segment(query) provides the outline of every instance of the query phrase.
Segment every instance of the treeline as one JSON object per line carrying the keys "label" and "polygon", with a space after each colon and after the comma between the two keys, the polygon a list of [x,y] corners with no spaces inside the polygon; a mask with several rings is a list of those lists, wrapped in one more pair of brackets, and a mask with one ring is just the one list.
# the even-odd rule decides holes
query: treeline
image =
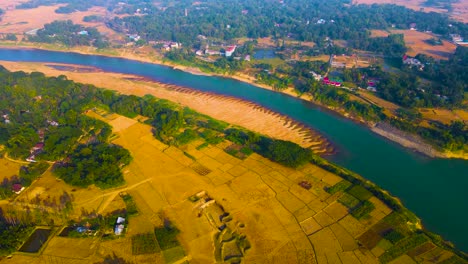
{"label": "treeline", "polygon": [[[83,186],[94,184],[104,188],[124,183],[120,171],[121,166],[128,164],[130,157],[128,151],[110,145],[106,142],[111,133],[111,127],[103,122],[84,115],[84,111],[101,102],[95,97],[99,90],[91,86],[78,84],[67,80],[64,76],[46,78],[42,73],[9,72],[4,69],[0,72],[0,111],[2,118],[0,118],[0,144],[5,145],[9,156],[22,159],[34,154],[36,160],[62,161],[53,169],[55,173],[69,183],[74,185]],[[40,163],[22,169],[18,178],[5,180],[2,185],[11,190],[10,185],[17,183],[28,185],[32,178],[37,176],[34,169],[44,163]],[[32,150],[38,143],[42,143],[42,147]]]}
{"label": "treeline", "polygon": [[[401,29],[409,29],[411,23],[416,23],[419,30],[427,30],[446,36],[451,33],[456,33],[466,36],[468,32],[468,27],[462,23],[451,21],[443,14],[418,12],[400,6],[392,5],[346,5],[341,1],[318,1],[294,0],[283,3],[275,1],[241,0],[219,2],[214,0],[210,0],[193,6],[190,1],[181,1],[176,5],[164,4],[159,8],[154,7],[147,11],[148,16],[129,16],[122,18],[116,18],[109,22],[110,27],[118,31],[136,33],[148,40],[172,40],[188,44],[193,43],[199,34],[217,39],[230,40],[243,37],[256,38],[272,36],[282,38],[289,36],[302,41],[314,41],[319,45],[326,36],[332,39],[359,39],[368,38],[361,33],[371,29],[385,29],[394,26]],[[320,19],[324,19],[324,23],[317,23]],[[185,9],[189,13],[185,17]],[[451,22],[452,28],[448,26]]]}
{"label": "treeline", "polygon": [[407,49],[404,41],[403,34],[391,34],[386,37],[381,37],[369,38],[369,32],[364,32],[362,37],[354,39],[347,39],[347,43],[350,47],[354,48],[378,53],[383,54],[388,57],[395,57],[400,58],[406,53]]}
{"label": "treeline", "polygon": [[85,27],[81,25],[75,24],[70,20],[65,21],[55,21],[51,23],[44,25],[44,28],[37,31],[37,35],[28,37],[28,40],[33,42],[56,43],[60,43],[64,44],[68,46],[90,45],[94,46],[98,48],[103,48],[108,46],[109,44],[99,32],[96,28],[92,27]]}
{"label": "treeline", "polygon": [[22,3],[16,6],[16,8],[21,9],[31,9],[36,8],[40,6],[48,6],[60,4],[67,4],[60,7],[55,10],[56,13],[60,13],[67,14],[79,11],[86,11],[90,8],[94,6],[105,6],[107,3],[107,1],[103,0],[86,1],[78,0],[30,0],[30,1]]}

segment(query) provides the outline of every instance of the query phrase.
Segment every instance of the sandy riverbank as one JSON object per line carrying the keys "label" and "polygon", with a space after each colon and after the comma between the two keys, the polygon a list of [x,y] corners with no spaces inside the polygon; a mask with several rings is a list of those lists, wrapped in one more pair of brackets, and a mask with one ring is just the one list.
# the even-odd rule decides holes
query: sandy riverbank
{"label": "sandy riverbank", "polygon": [[322,136],[310,128],[286,116],[274,112],[251,102],[232,97],[203,92],[184,87],[160,83],[143,78],[139,76],[98,71],[92,71],[95,67],[86,67],[78,65],[51,63],[13,62],[0,61],[1,65],[11,71],[21,71],[30,72],[35,71],[42,72],[48,76],[58,76],[64,74],[71,80],[83,83],[88,83],[100,87],[117,91],[123,94],[131,94],[139,96],[150,94],[156,97],[169,100],[191,108],[199,112],[229,123],[241,126],[253,131],[275,138],[294,142],[304,147],[309,147],[318,153],[329,154],[333,152],[331,144]]}
{"label": "sandy riverbank", "polygon": [[[373,123],[369,123],[358,117],[352,116],[341,108],[333,108],[314,101],[312,97],[308,95],[299,95],[295,90],[291,88],[280,91],[278,91],[267,85],[257,83],[255,78],[246,74],[238,73],[234,75],[227,75],[211,73],[206,73],[197,68],[180,65],[167,61],[162,58],[158,57],[153,54],[147,54],[143,53],[137,54],[134,49],[113,49],[112,51],[100,52],[92,47],[77,47],[73,48],[59,49],[53,46],[49,46],[35,43],[28,45],[3,46],[4,48],[23,49],[27,48],[32,49],[41,49],[65,52],[74,52],[89,55],[98,55],[112,57],[117,57],[158,64],[170,67],[196,75],[215,76],[229,78],[241,81],[261,88],[284,93],[314,103],[332,111],[336,112],[359,123],[364,124],[370,128],[374,132],[403,146],[432,157],[447,158],[453,158],[468,159],[468,154],[464,153],[440,152],[436,150],[431,146],[423,141],[418,137],[414,135],[418,140],[414,141],[408,139],[401,134],[409,134],[395,128],[389,129],[380,129],[375,127]],[[125,94],[117,88],[108,87],[107,83],[101,82],[101,85],[95,84],[96,86],[116,90]],[[201,110],[191,106],[190,107],[202,113],[206,113]],[[174,99],[170,99],[160,96],[154,96],[174,101]],[[296,140],[289,140],[297,143],[300,141]],[[76,79],[71,78],[79,82],[83,82]],[[163,86],[167,84],[159,84],[159,86]],[[240,125],[247,128],[251,129],[244,125]],[[255,129],[251,130],[261,132]],[[221,120],[223,119],[213,116]],[[303,146],[305,144],[299,143]],[[132,80],[134,77],[130,77]],[[233,122],[227,121],[234,124]]]}
{"label": "sandy riverbank", "polygon": [[449,158],[468,159],[468,154],[464,153],[442,152],[437,150],[431,145],[423,141],[419,136],[402,131],[395,128],[387,124],[381,123],[371,127],[372,131],[390,140],[398,143],[403,146],[414,150],[418,152],[434,158]]}

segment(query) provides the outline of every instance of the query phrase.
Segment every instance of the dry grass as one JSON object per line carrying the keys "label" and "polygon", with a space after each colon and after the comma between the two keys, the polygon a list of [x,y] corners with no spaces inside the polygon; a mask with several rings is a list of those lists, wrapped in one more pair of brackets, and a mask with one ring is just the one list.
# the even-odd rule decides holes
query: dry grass
{"label": "dry grass", "polygon": [[358,90],[358,92],[360,96],[383,108],[387,111],[389,111],[387,113],[393,116],[395,115],[397,109],[401,107],[389,101],[380,98],[371,92]]}
{"label": "dry grass", "polygon": [[425,120],[431,121],[435,121],[440,122],[444,124],[449,124],[453,121],[457,121],[456,120],[464,122],[468,122],[468,111],[464,110],[459,110],[437,109],[432,109],[423,108],[419,109],[419,111],[422,115]]}
{"label": "dry grass", "polygon": [[1,181],[6,178],[10,178],[15,175],[17,175],[19,174],[19,170],[22,165],[8,160],[0,157],[0,181]]}
{"label": "dry grass", "polygon": [[442,41],[443,45],[432,46],[424,41],[436,37],[430,33],[426,33],[413,30],[391,30],[391,34],[404,34],[404,39],[408,50],[407,54],[411,56],[415,56],[419,53],[425,54],[433,57],[437,59],[448,59],[449,56],[455,52],[456,45],[444,40]]}
{"label": "dry grass", "polygon": [[358,68],[362,68],[369,67],[373,61],[373,59],[371,58],[364,57],[360,57],[357,55],[348,56],[346,55],[337,55],[333,57],[333,62],[339,63],[340,64],[344,64],[346,68],[351,68],[355,67]]}
{"label": "dry grass", "polygon": [[354,0],[352,4],[369,4],[367,5],[376,4],[394,4],[404,6],[415,11],[432,12],[447,14],[452,18],[459,21],[466,23],[468,22],[468,1],[458,1],[458,3],[452,4],[453,11],[450,15],[446,9],[437,8],[431,7],[427,7],[423,6],[424,0]]}
{"label": "dry grass", "polygon": [[390,33],[389,31],[385,30],[371,30],[371,37],[387,37]]}
{"label": "dry grass", "polygon": [[106,8],[102,7],[93,7],[84,12],[76,12],[69,14],[59,14],[54,11],[59,7],[64,5],[42,6],[32,9],[12,9],[10,4],[3,4],[11,7],[6,10],[6,11],[0,23],[0,33],[12,33],[21,35],[26,32],[35,29],[43,28],[45,24],[50,23],[56,20],[71,20],[76,24],[81,24],[90,27],[96,27],[101,33],[114,40],[117,39],[122,39],[116,32],[107,27],[103,22],[83,22],[83,17],[91,15],[106,16],[107,12]]}

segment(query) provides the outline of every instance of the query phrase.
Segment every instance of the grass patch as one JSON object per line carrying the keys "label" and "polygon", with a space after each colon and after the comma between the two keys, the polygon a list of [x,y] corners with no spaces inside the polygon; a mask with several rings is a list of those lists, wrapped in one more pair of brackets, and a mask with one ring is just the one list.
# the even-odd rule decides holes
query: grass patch
{"label": "grass patch", "polygon": [[365,201],[369,199],[369,198],[373,196],[372,193],[363,187],[359,185],[356,185],[352,187],[348,192],[350,194],[361,201]]}
{"label": "grass patch", "polygon": [[152,233],[148,233],[146,234],[139,234],[132,237],[132,254],[134,255],[151,254],[160,252],[161,250],[156,239],[155,235]]}
{"label": "grass patch", "polygon": [[384,232],[383,237],[389,241],[393,244],[394,244],[404,238],[405,236],[397,231],[393,229]]}
{"label": "grass patch", "polygon": [[198,137],[198,133],[195,131],[191,129],[185,129],[184,131],[175,137],[176,143],[179,146],[185,145],[197,139]]}
{"label": "grass patch", "polygon": [[340,191],[343,191],[347,189],[352,185],[349,181],[343,180],[330,187],[327,187],[326,190],[328,193],[333,194],[334,194]]}
{"label": "grass patch", "polygon": [[351,214],[357,219],[361,219],[367,217],[371,211],[372,212],[375,208],[375,205],[372,203],[368,201],[363,201],[357,207],[352,210]]}
{"label": "grass patch", "polygon": [[391,242],[385,239],[381,239],[378,243],[377,246],[385,250],[391,249],[390,248],[394,245]]}
{"label": "grass patch", "polygon": [[185,253],[182,247],[181,246],[177,246],[163,251],[163,255],[166,263],[173,263],[185,257]]}
{"label": "grass patch", "polygon": [[200,200],[200,199],[197,195],[193,195],[189,197],[188,200],[192,202],[196,202]]}
{"label": "grass patch", "polygon": [[178,235],[180,231],[169,223],[162,227],[155,228],[154,232],[159,244],[161,249],[164,250],[180,246],[180,244],[178,240],[177,239],[177,235]]}
{"label": "grass patch", "polygon": [[210,145],[209,144],[208,142],[205,142],[195,148],[198,150],[200,150],[205,148]]}
{"label": "grass patch", "polygon": [[196,158],[190,154],[184,151],[183,154],[194,161],[196,161]]}
{"label": "grass patch", "polygon": [[406,253],[407,251],[412,249],[420,245],[421,245],[429,240],[429,238],[423,234],[415,234],[415,235],[408,237],[405,238],[396,243],[395,245],[388,250],[382,255],[380,256],[379,260],[383,263],[387,263]]}
{"label": "grass patch", "polygon": [[121,195],[121,196],[126,205],[127,215],[130,216],[138,214],[138,209],[136,205],[135,201],[134,201],[132,196],[126,193],[124,194]]}
{"label": "grass patch", "polygon": [[347,193],[345,193],[337,200],[344,205],[349,209],[352,209],[359,205],[360,201],[358,199],[351,195]]}

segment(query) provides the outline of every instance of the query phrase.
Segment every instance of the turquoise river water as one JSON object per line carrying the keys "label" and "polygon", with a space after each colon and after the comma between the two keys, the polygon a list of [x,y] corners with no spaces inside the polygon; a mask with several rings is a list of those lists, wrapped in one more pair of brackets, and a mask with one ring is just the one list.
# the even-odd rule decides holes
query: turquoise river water
{"label": "turquoise river water", "polygon": [[169,67],[119,58],[27,49],[22,50],[10,49],[0,49],[0,60],[66,63],[98,67],[105,71],[139,75],[165,83],[175,84],[199,90],[232,96],[254,102],[277,112],[284,114],[313,128],[325,135],[338,149],[337,153],[326,158],[358,173],[382,187],[401,200],[405,206],[414,212],[422,219],[424,227],[443,236],[447,240],[451,240],[459,249],[468,252],[468,160],[442,159],[433,159],[417,154],[375,134],[365,127],[314,105],[299,99],[227,78],[194,75],[173,69]]}

